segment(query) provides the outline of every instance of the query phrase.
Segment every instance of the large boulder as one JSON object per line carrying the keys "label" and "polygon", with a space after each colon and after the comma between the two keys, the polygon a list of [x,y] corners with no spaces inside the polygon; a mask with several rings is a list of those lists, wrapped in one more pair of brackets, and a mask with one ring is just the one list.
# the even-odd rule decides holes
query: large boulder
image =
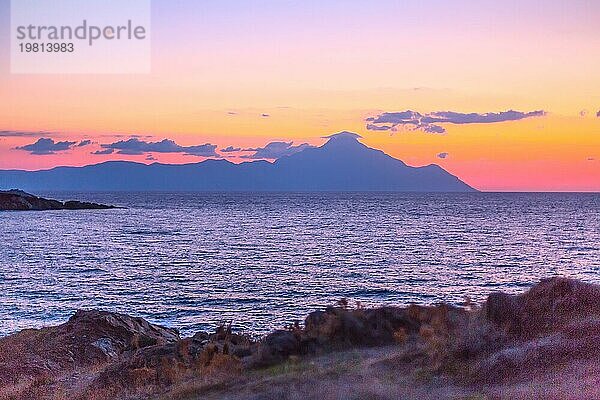
{"label": "large boulder", "polygon": [[[492,384],[529,379],[540,374],[552,373],[559,366],[584,364],[588,362],[596,363],[600,353],[600,286],[560,277],[543,280],[521,295],[511,295],[503,293],[494,293],[490,295],[483,306],[480,327],[488,325],[496,329],[491,331],[498,336],[494,342],[502,344],[491,351],[470,352],[469,357],[473,362],[470,368],[470,376],[477,381]],[[478,344],[484,349],[493,347],[486,337],[490,331],[482,329],[479,335],[472,336],[470,342]]]}
{"label": "large boulder", "polygon": [[101,311],[78,311],[63,325],[35,330],[25,330],[13,335],[0,339],[0,384],[14,383],[20,379],[40,375],[50,375],[78,368],[84,368],[96,364],[115,360],[125,352],[151,346],[177,342],[180,336],[176,330],[148,323],[143,319],[120,314]]}
{"label": "large boulder", "polygon": [[250,365],[256,367],[270,365],[284,361],[292,355],[297,355],[302,353],[302,343],[300,333],[287,330],[277,330],[266,336],[260,343],[259,343],[255,352],[250,359]]}
{"label": "large boulder", "polygon": [[558,331],[573,322],[595,318],[600,318],[600,286],[560,277],[543,280],[525,293],[518,295],[510,295],[503,293],[494,293],[489,296],[484,306],[485,315],[488,320],[508,333],[525,339],[539,337]]}
{"label": "large boulder", "polygon": [[116,361],[107,365],[90,383],[89,389],[92,393],[109,387],[115,390],[134,390],[139,387],[166,387],[189,378],[204,377],[222,373],[233,375],[241,371],[243,357],[234,353],[241,353],[244,348],[251,355],[250,348],[253,344],[246,338],[239,335],[220,336],[219,328],[215,334],[197,334],[190,338],[182,339],[174,343],[158,344],[138,349],[127,353]]}

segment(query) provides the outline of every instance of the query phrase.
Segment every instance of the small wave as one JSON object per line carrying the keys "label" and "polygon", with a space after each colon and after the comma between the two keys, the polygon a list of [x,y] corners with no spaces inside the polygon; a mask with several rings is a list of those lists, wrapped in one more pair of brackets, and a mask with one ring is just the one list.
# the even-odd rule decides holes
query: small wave
{"label": "small wave", "polygon": [[107,271],[101,268],[86,268],[82,269],[74,269],[77,273],[86,274],[97,274],[106,273]]}
{"label": "small wave", "polygon": [[565,249],[568,251],[576,251],[583,252],[596,251],[600,250],[600,248],[596,247],[578,246],[572,246]]}
{"label": "small wave", "polygon": [[155,236],[173,236],[180,235],[180,231],[158,230],[127,230],[122,232],[127,235],[134,235]]}
{"label": "small wave", "polygon": [[345,294],[351,298],[356,297],[373,297],[398,294],[393,290],[382,288],[375,288],[371,289],[361,289]]}

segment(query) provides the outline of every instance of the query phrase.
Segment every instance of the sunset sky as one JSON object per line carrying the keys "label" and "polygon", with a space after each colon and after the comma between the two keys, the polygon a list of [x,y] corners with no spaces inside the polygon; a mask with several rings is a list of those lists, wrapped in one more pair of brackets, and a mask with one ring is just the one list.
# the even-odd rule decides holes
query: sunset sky
{"label": "sunset sky", "polygon": [[[0,169],[45,169],[60,165],[83,165],[118,159],[143,162],[186,163],[202,161],[210,154],[237,162],[248,161],[266,154],[289,154],[299,144],[321,145],[326,135],[345,130],[361,134],[363,142],[415,166],[436,163],[480,190],[549,190],[600,191],[600,2],[596,0],[548,0],[472,1],[458,0],[356,1],[152,0],[152,61],[150,74],[112,75],[31,75],[10,73],[10,1],[0,0]],[[258,151],[272,142],[289,143],[268,147],[266,151]]]}

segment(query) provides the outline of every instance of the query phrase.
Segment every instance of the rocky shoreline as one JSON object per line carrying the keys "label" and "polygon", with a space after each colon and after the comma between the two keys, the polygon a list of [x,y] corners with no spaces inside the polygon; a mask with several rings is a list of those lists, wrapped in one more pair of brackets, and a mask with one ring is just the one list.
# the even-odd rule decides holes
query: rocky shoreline
{"label": "rocky shoreline", "polygon": [[99,204],[95,203],[75,201],[74,200],[63,202],[38,197],[20,190],[13,189],[8,191],[0,191],[0,211],[35,211],[58,210],[65,210],[112,209],[119,208],[115,206]]}
{"label": "rocky shoreline", "polygon": [[582,386],[581,370],[587,380],[600,378],[600,286],[563,278],[553,278],[542,281],[523,294],[491,293],[484,304],[458,307],[448,305],[368,308],[350,306],[346,301],[308,315],[303,324],[297,323],[276,331],[259,340],[233,332],[229,326],[220,326],[213,333],[199,332],[192,337],[182,338],[176,330],[152,324],[140,318],[97,310],[78,311],[63,325],[35,330],[26,330],[0,339],[0,398],[5,399],[176,399],[222,398],[241,399],[333,399],[348,391],[342,398],[408,399],[435,398],[592,398],[599,393],[594,385]]}

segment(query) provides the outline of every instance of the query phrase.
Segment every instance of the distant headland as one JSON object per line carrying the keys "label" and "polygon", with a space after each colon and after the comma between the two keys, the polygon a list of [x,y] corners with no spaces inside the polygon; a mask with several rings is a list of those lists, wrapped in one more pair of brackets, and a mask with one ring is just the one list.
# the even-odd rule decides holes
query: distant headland
{"label": "distant headland", "polygon": [[87,202],[74,201],[74,200],[64,202],[38,197],[20,190],[13,189],[8,191],[0,191],[0,211],[33,211],[56,210],[74,210],[97,209],[113,209],[118,207],[113,206]]}

